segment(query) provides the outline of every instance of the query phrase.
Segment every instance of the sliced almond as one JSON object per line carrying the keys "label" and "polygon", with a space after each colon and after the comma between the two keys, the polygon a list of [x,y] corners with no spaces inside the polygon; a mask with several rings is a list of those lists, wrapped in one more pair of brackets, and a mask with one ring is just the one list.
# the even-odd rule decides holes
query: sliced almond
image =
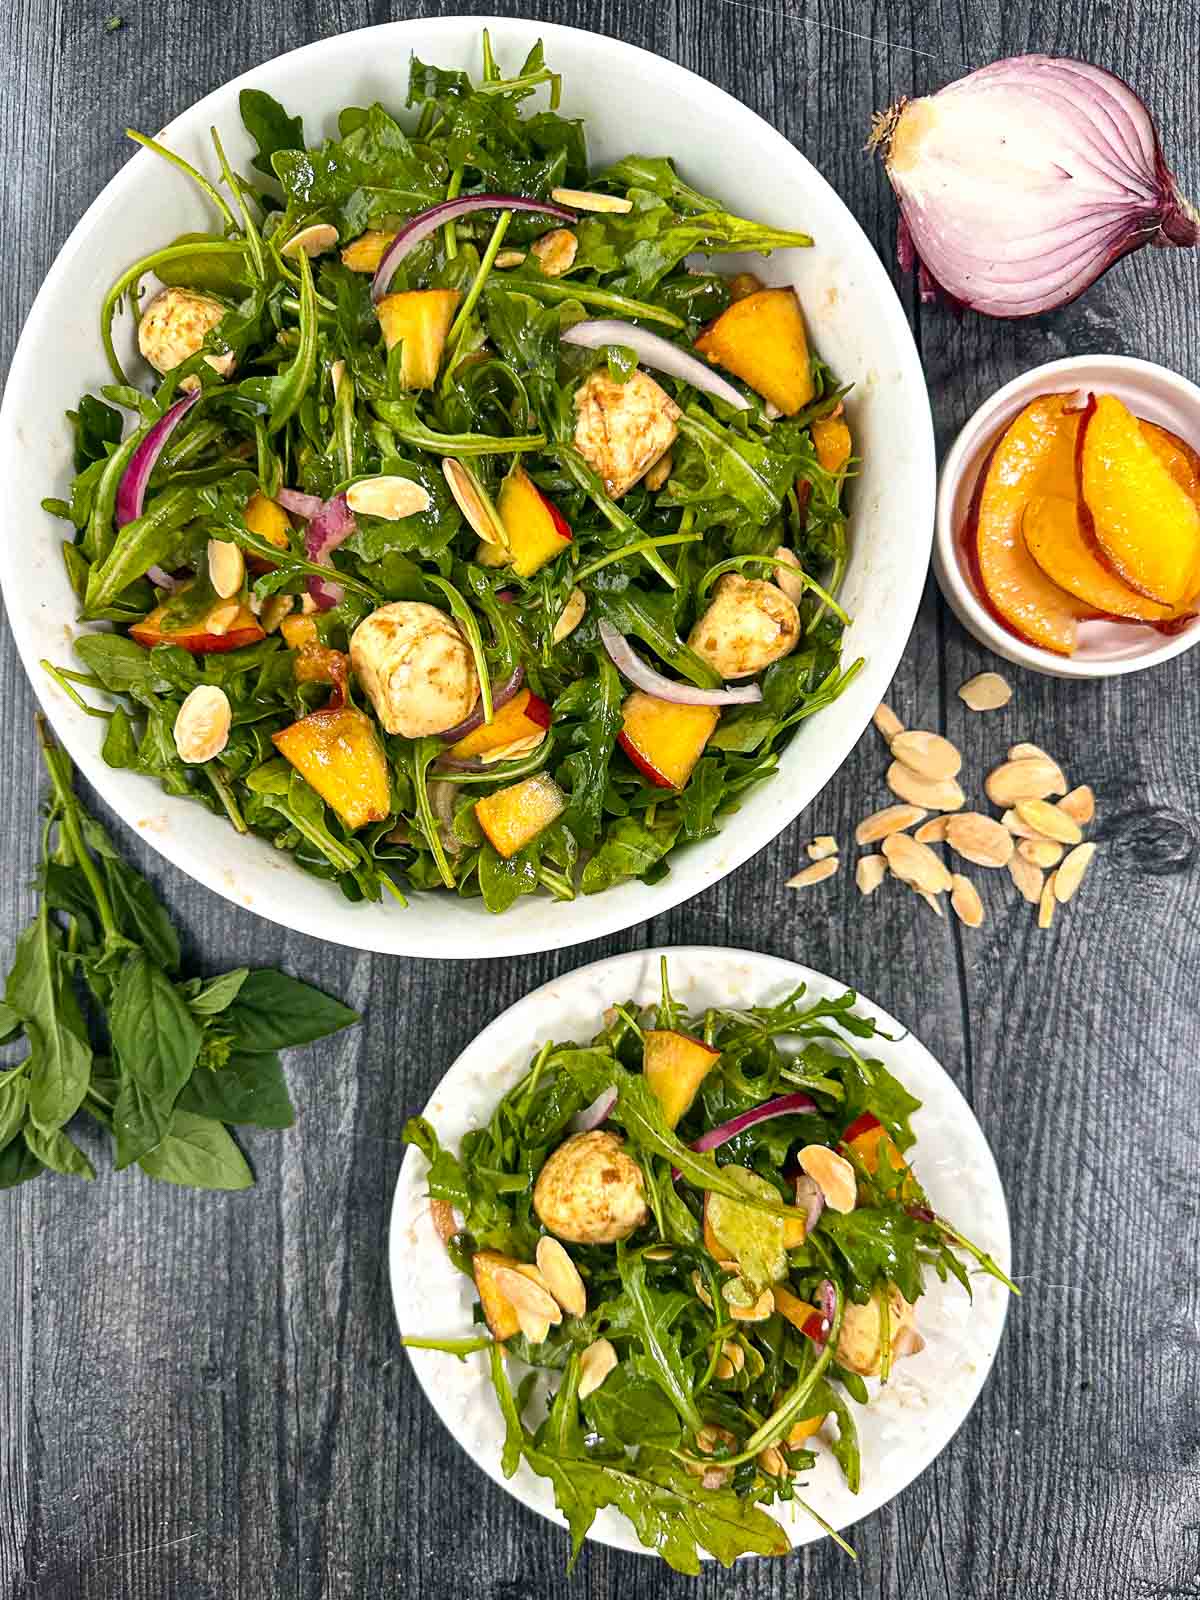
{"label": "sliced almond", "polygon": [[428,510],[432,502],[429,493],[420,483],[406,477],[385,475],[360,480],[350,486],[346,493],[346,501],[351,511],[391,521],[398,521]]}
{"label": "sliced almond", "polygon": [[964,925],[974,928],[981,926],[984,919],[984,908],[980,897],[974,885],[965,876],[955,873],[952,877],[951,906],[959,919]]}
{"label": "sliced almond", "polygon": [[1087,785],[1079,785],[1057,803],[1060,809],[1082,826],[1093,821],[1095,814],[1095,799],[1093,790]]}
{"label": "sliced almond", "polygon": [[985,781],[985,789],[989,799],[998,807],[1005,808],[1024,800],[1042,800],[1049,796],[1066,793],[1065,781],[1057,763],[1045,756],[1037,756],[1003,763],[992,771]]}
{"label": "sliced almond", "polygon": [[1064,904],[1070,900],[1078,889],[1096,851],[1096,845],[1092,843],[1084,843],[1077,846],[1069,852],[1054,876],[1054,889],[1055,897],[1060,904]]}
{"label": "sliced almond", "polygon": [[615,1348],[607,1338],[600,1338],[588,1345],[580,1357],[580,1375],[578,1389],[579,1399],[584,1399],[602,1385],[607,1376],[617,1367],[618,1360]]}
{"label": "sliced almond", "polygon": [[537,1266],[551,1295],[568,1315],[579,1317],[585,1315],[587,1307],[586,1289],[581,1276],[567,1251],[559,1241],[547,1235],[538,1240],[535,1256]]}
{"label": "sliced almond", "polygon": [[672,1259],[676,1253],[675,1248],[668,1246],[655,1246],[644,1251],[644,1258],[649,1261],[658,1262],[664,1262]]}
{"label": "sliced almond", "polygon": [[668,450],[649,468],[642,481],[644,487],[650,492],[656,492],[664,486],[670,477],[674,464],[672,451]]}
{"label": "sliced almond", "polygon": [[757,1463],[760,1470],[766,1475],[777,1478],[788,1476],[788,1469],[784,1458],[780,1451],[774,1446],[769,1446],[758,1453]]}
{"label": "sliced almond", "polygon": [[1004,867],[1013,854],[1013,837],[1001,823],[978,812],[963,812],[949,818],[946,829],[946,843],[958,854],[978,865],[994,868]]}
{"label": "sliced almond", "polygon": [[884,838],[881,848],[894,875],[914,887],[935,895],[951,889],[951,876],[947,868],[928,846],[921,844],[905,833],[896,833]]}
{"label": "sliced almond", "polygon": [[1021,839],[1017,847],[1019,854],[1039,868],[1052,868],[1062,860],[1064,846],[1048,838]]}
{"label": "sliced almond", "polygon": [[509,549],[509,541],[498,512],[472,471],[461,460],[447,456],[442,462],[443,472],[454,499],[468,524],[484,543]]}
{"label": "sliced almond", "polygon": [[542,1287],[528,1275],[512,1268],[496,1267],[493,1279],[495,1286],[518,1314],[524,1313],[529,1319],[542,1320],[557,1327],[562,1321],[562,1313],[558,1304],[548,1290]]}
{"label": "sliced almond", "polygon": [[498,252],[493,263],[494,267],[499,270],[509,270],[523,263],[526,258],[526,252],[518,249],[503,249]]}
{"label": "sliced almond", "polygon": [[908,730],[896,736],[891,742],[891,750],[894,757],[920,776],[931,780],[954,779],[962,767],[962,753],[949,741],[938,734],[921,730]]}
{"label": "sliced almond", "polygon": [[1005,679],[995,672],[983,672],[962,683],[957,693],[971,711],[982,712],[998,709],[1009,703],[1014,692]]}
{"label": "sliced almond", "polygon": [[544,1342],[549,1334],[551,1324],[548,1319],[540,1318],[533,1315],[521,1308],[515,1308],[519,1329],[529,1345],[538,1345]]}
{"label": "sliced almond", "polygon": [[1039,900],[1038,919],[1038,927],[1043,930],[1048,929],[1052,923],[1056,901],[1056,873],[1052,873],[1044,884]]}
{"label": "sliced almond", "polygon": [[334,399],[337,399],[341,384],[345,376],[346,364],[344,360],[338,359],[330,364],[330,377]]}
{"label": "sliced almond", "polygon": [[269,635],[277,631],[286,617],[291,614],[295,603],[295,596],[281,594],[268,597],[261,607],[260,621],[265,633]]}
{"label": "sliced almond", "polygon": [[716,1377],[726,1382],[744,1369],[745,1362],[745,1353],[741,1345],[735,1341],[727,1340],[722,1343],[721,1354],[718,1358],[715,1368]]}
{"label": "sliced almond", "polygon": [[544,727],[534,732],[482,753],[478,759],[485,765],[520,759],[536,750],[546,737],[547,731]]}
{"label": "sliced almond", "polygon": [[1023,742],[1012,745],[1008,751],[1008,761],[1015,761],[1023,759],[1036,759],[1053,760],[1044,749],[1033,743]]}
{"label": "sliced almond", "polygon": [[1021,821],[1045,837],[1069,845],[1078,844],[1082,838],[1081,828],[1075,821],[1058,807],[1042,799],[1019,800],[1015,808]]}
{"label": "sliced almond", "polygon": [[224,636],[238,619],[241,614],[241,606],[238,600],[226,600],[210,610],[204,622],[204,632],[220,637]]}
{"label": "sliced almond", "polygon": [[860,858],[856,863],[855,874],[856,884],[861,894],[865,896],[874,893],[887,875],[889,869],[886,859],[882,854],[870,854]]}
{"label": "sliced almond", "polygon": [[568,227],[552,230],[536,239],[531,246],[531,252],[539,262],[544,275],[552,277],[563,275],[573,266],[578,250],[578,238]]}
{"label": "sliced almond", "polygon": [[1043,888],[1044,876],[1042,870],[1018,853],[1008,861],[1008,869],[1015,885],[1026,901],[1032,904],[1038,904]]}
{"label": "sliced almond", "polygon": [[776,563],[772,573],[773,582],[794,604],[800,605],[807,587],[798,557],[787,546],[779,545],[773,553]]}
{"label": "sliced almond", "polygon": [[847,1214],[855,1209],[857,1198],[857,1180],[854,1167],[847,1159],[825,1146],[812,1143],[799,1152],[798,1159],[800,1166],[817,1185],[830,1209],[841,1214]]}
{"label": "sliced almond", "polygon": [[562,187],[557,187],[551,190],[551,197],[559,204],[573,209],[600,213],[623,214],[629,213],[634,208],[630,199],[595,192],[578,190]]}
{"label": "sliced almond", "polygon": [[280,255],[295,258],[302,254],[315,258],[331,250],[337,245],[339,236],[337,228],[328,223],[315,223],[297,231],[281,248]]}
{"label": "sliced almond", "polygon": [[1019,839],[1036,839],[1042,837],[1036,830],[1031,828],[1020,819],[1015,810],[1009,809],[1004,812],[1002,819],[1002,825],[1015,837]]}
{"label": "sliced almond", "polygon": [[933,780],[923,777],[896,759],[889,767],[886,777],[887,785],[898,798],[929,810],[956,811],[965,806],[965,794],[956,780],[952,778]]}
{"label": "sliced almond", "polygon": [[927,814],[923,808],[915,805],[893,805],[885,808],[865,818],[857,827],[855,837],[859,845],[874,843],[894,833],[906,830],[922,820]]}
{"label": "sliced almond", "polygon": [[555,624],[552,634],[552,643],[560,643],[569,636],[579,624],[586,612],[586,595],[580,587],[574,587],[571,592]]}
{"label": "sliced almond", "polygon": [[190,692],[183,702],[174,722],[173,737],[180,759],[189,764],[202,764],[218,756],[227,744],[231,723],[231,705],[224,690],[214,685],[199,685]]}
{"label": "sliced almond", "polygon": [[696,1270],[691,1274],[691,1279],[694,1290],[701,1303],[710,1311],[714,1309],[713,1302],[700,1272]]}
{"label": "sliced almond", "polygon": [[243,554],[239,546],[232,542],[210,539],[207,548],[207,563],[210,582],[217,595],[224,599],[228,599],[240,593],[244,582],[246,568]]}
{"label": "sliced almond", "polygon": [[824,835],[815,837],[806,847],[807,854],[814,861],[820,861],[836,855],[838,851],[838,842],[834,836]]}
{"label": "sliced almond", "polygon": [[905,731],[904,726],[891,708],[885,703],[880,703],[873,715],[874,725],[890,746],[893,740]]}
{"label": "sliced almond", "polygon": [[750,1307],[746,1307],[726,1302],[726,1309],[733,1320],[745,1322],[757,1322],[764,1321],[774,1314],[775,1304],[772,1290],[767,1288]]}
{"label": "sliced almond", "polygon": [[944,814],[932,817],[915,830],[914,837],[917,842],[928,845],[944,843],[947,837],[947,829],[950,817]]}
{"label": "sliced almond", "polygon": [[945,914],[941,902],[940,897],[921,889],[914,890],[933,912],[940,918],[944,918]]}
{"label": "sliced almond", "polygon": [[837,857],[816,861],[787,880],[785,886],[791,888],[801,888],[811,886],[826,880],[837,872],[839,865]]}

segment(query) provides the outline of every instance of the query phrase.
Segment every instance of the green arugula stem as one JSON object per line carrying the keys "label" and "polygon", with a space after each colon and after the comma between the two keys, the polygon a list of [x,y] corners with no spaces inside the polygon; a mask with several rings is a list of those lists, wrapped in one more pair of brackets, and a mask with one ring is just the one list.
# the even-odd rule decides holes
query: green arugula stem
{"label": "green arugula stem", "polygon": [[125,128],[126,137],[155,154],[186,175],[205,193],[221,215],[226,228],[231,232],[236,232],[237,224],[234,215],[214,185],[201,173],[182,157],[151,138],[131,128]]}
{"label": "green arugula stem", "polygon": [[242,235],[249,248],[259,280],[264,280],[266,276],[265,262],[261,237],[248,208],[241,183],[233,172],[228,162],[216,126],[211,126],[210,133],[225,183],[233,194],[242,218]]}
{"label": "green arugula stem", "polygon": [[1002,1270],[991,1256],[976,1245],[940,1215],[934,1215],[933,1224],[955,1244],[972,1256],[986,1273],[1001,1283],[1013,1294],[1020,1297],[1022,1291]]}
{"label": "green arugula stem", "polygon": [[38,740],[54,793],[55,802],[60,814],[60,823],[76,863],[83,872],[95,902],[99,919],[106,940],[117,940],[120,934],[109,895],[85,843],[79,819],[79,807],[74,791],[70,763],[64,752],[54,744],[45,717],[39,712],[35,719]]}
{"label": "green arugula stem", "polygon": [[101,336],[109,366],[119,384],[125,384],[129,381],[117,357],[112,337],[112,323],[117,306],[128,290],[159,265],[200,255],[247,255],[249,246],[242,240],[217,241],[213,240],[174,245],[151,253],[133,264],[111,286],[102,304],[101,317]]}
{"label": "green arugula stem", "polygon": [[654,537],[646,537],[624,546],[590,563],[575,573],[576,582],[580,582],[597,572],[631,555],[640,554],[662,547],[697,542],[703,538],[700,533],[675,533]]}
{"label": "green arugula stem", "polygon": [[448,580],[436,575],[428,575],[427,582],[441,591],[447,598],[452,614],[462,629],[472,653],[484,712],[484,725],[490,725],[494,716],[491,683],[480,629],[475,614],[458,591]]}
{"label": "green arugula stem", "polygon": [[443,1339],[406,1336],[401,1339],[403,1347],[409,1349],[427,1349],[452,1354],[462,1359],[475,1352],[490,1348],[494,1342],[488,1334],[472,1337],[450,1338]]}
{"label": "green arugula stem", "polygon": [[607,311],[626,318],[654,322],[677,331],[685,331],[686,323],[676,314],[659,307],[632,299],[614,292],[579,283],[573,280],[562,282],[551,279],[526,277],[517,272],[508,280],[509,286],[552,304],[574,301],[590,309]]}
{"label": "green arugula stem", "polygon": [[495,224],[474,279],[451,328],[447,340],[447,370],[452,366],[454,354],[465,333],[468,322],[481,293],[512,218],[512,211],[505,210],[501,212]]}
{"label": "green arugula stem", "polygon": [[[443,231],[444,252],[448,261],[455,259],[458,253],[457,228],[456,220],[452,220],[444,224]],[[459,195],[464,175],[464,168],[460,166],[454,169],[447,184],[446,201],[455,199]]]}
{"label": "green arugula stem", "polygon": [[69,673],[66,669],[57,668],[44,657],[39,664],[67,695],[77,707],[89,716],[107,721],[112,717],[113,713],[89,705],[74,687],[70,679],[83,680],[91,686],[102,687],[97,680],[88,679],[83,675]]}
{"label": "green arugula stem", "polygon": [[[659,557],[654,546],[655,541],[649,539],[638,526],[605,492],[598,476],[572,445],[561,444],[556,451],[559,461],[582,490],[587,493],[607,520],[616,530],[632,537],[634,541],[648,547],[641,550],[647,562],[672,590],[678,587],[676,576],[669,566]],[[678,542],[681,536],[669,536]]]}

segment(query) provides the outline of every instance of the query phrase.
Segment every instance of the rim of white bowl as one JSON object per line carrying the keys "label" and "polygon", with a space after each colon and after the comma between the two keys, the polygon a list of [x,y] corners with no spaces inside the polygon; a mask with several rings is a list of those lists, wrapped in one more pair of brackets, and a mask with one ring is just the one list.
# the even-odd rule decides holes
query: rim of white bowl
{"label": "rim of white bowl", "polygon": [[[703,871],[688,873],[683,862],[661,883],[647,888],[633,915],[617,889],[585,902],[588,913],[569,925],[553,918],[522,934],[506,930],[503,917],[489,917],[485,949],[464,938],[460,927],[432,930],[419,914],[423,894],[408,891],[409,909],[395,908],[393,916],[346,927],[323,911],[289,905],[286,893],[270,905],[248,904],[221,869],[190,853],[181,833],[144,830],[129,820],[112,771],[100,756],[99,741],[85,737],[86,719],[74,720],[39,668],[37,650],[19,607],[7,606],[11,632],[37,700],[80,773],[117,815],[164,858],[217,895],[277,925],[350,948],[386,954],[464,960],[534,953],[568,947],[635,927],[706,890],[733,873],[795,820],[803,806],[758,835],[726,826],[719,862]],[[914,461],[925,460],[912,520],[928,528],[929,541],[891,595],[891,611],[909,617],[908,628],[868,656],[861,676],[877,700],[887,691],[916,619],[934,535],[936,452],[928,391],[915,341],[899,298],[875,248],[844,200],[794,144],[750,107],[704,77],[644,49],[596,31],[528,18],[477,15],[396,21],[345,31],[260,62],[211,91],[170,120],[155,137],[168,143],[181,122],[195,118],[232,90],[255,85],[265,68],[323,52],[350,39],[362,39],[363,49],[382,48],[384,39],[436,46],[439,38],[529,28],[552,52],[554,40],[595,39],[650,67],[663,82],[698,107],[705,98],[758,125],[759,138],[777,147],[780,160],[802,167],[807,181],[841,209],[847,229],[862,242],[862,271],[879,286],[879,311],[895,337],[900,366],[897,383],[924,397],[915,425]],[[38,336],[53,306],[59,283],[81,248],[94,217],[108,210],[149,171],[154,155],[141,148],[112,177],[80,217],[52,262],[24,321],[0,404],[0,473],[19,460],[17,398],[26,386]],[[865,731],[869,715],[829,732],[829,782]],[[328,885],[334,909],[342,910],[335,884]]]}
{"label": "rim of white bowl", "polygon": [[[943,594],[963,625],[977,640],[1007,660],[1046,675],[1079,680],[1097,680],[1144,670],[1168,661],[1200,643],[1200,620],[1175,635],[1162,637],[1162,643],[1138,656],[1108,659],[1062,657],[1025,641],[999,624],[979,598],[958,554],[955,504],[964,476],[974,469],[976,456],[987,442],[997,436],[1034,394],[1065,388],[1084,388],[1089,374],[1116,369],[1134,379],[1150,380],[1176,393],[1194,412],[1200,429],[1200,389],[1187,378],[1158,363],[1122,354],[1092,354],[1056,359],[1026,371],[1007,383],[976,409],[958,433],[942,464],[937,491],[934,570]],[[1079,380],[1052,383],[1050,379]]]}

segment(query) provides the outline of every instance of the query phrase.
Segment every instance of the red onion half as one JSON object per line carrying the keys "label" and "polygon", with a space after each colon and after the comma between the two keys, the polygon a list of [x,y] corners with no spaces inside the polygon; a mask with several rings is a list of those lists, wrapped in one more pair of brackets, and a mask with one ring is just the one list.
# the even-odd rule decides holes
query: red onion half
{"label": "red onion half", "polygon": [[618,344],[633,349],[641,362],[713,396],[739,410],[750,409],[750,402],[702,360],[656,334],[620,319],[594,319],[580,322],[561,335],[561,342],[592,349]]}
{"label": "red onion half", "polygon": [[756,684],[708,690],[669,679],[646,664],[620,632],[603,618],[599,620],[598,629],[606,651],[619,671],[637,687],[661,700],[676,704],[716,706],[757,703],[762,700],[762,689]]}
{"label": "red onion half", "polygon": [[605,1088],[590,1105],[579,1112],[571,1119],[570,1129],[573,1133],[591,1131],[600,1126],[606,1121],[618,1099],[618,1091],[614,1088]]}
{"label": "red onion half", "polygon": [[809,1096],[801,1092],[794,1092],[767,1101],[746,1111],[702,1135],[689,1147],[698,1153],[704,1153],[717,1148],[748,1129],[768,1120],[784,1115],[816,1113],[818,1108]]}
{"label": "red onion half", "polygon": [[400,263],[411,250],[445,223],[475,212],[497,210],[536,212],[568,222],[577,221],[575,212],[554,202],[503,194],[482,194],[444,201],[417,214],[404,225],[391,241],[382,257],[372,282],[371,299],[377,303],[387,292],[391,279]]}
{"label": "red onion half", "polygon": [[897,245],[901,267],[918,266],[922,299],[932,299],[936,289],[966,307],[997,317],[1026,317],[1064,305],[1084,291],[1121,257],[1145,244],[1193,246],[1200,242],[1200,220],[1165,163],[1154,124],[1144,104],[1122,80],[1100,68],[1074,59],[1029,55],[996,62],[928,96],[899,104],[879,117],[871,143],[883,147],[886,170],[902,209]]}
{"label": "red onion half", "polygon": [[[309,560],[325,565],[332,565],[329,558],[334,550],[347,538],[356,531],[356,523],[343,494],[323,503],[320,509],[308,524],[305,534],[305,551]],[[328,610],[339,604],[344,597],[344,589],[336,581],[310,576],[307,581],[308,592],[319,609]]]}
{"label": "red onion half", "polygon": [[201,396],[201,390],[197,387],[174,402],[152,427],[133,452],[119,483],[114,507],[117,526],[121,527],[142,515],[147,484],[158,459],[175,428]]}
{"label": "red onion half", "polygon": [[308,520],[314,519],[320,512],[324,503],[319,497],[282,486],[277,493],[275,499],[284,509]]}

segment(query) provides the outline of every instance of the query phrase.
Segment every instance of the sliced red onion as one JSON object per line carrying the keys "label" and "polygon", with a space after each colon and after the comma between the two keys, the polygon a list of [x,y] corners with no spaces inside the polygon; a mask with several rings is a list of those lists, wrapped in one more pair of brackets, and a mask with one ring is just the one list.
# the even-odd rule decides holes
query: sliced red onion
{"label": "sliced red onion", "polygon": [[561,342],[595,350],[610,345],[621,345],[633,349],[641,362],[713,396],[740,410],[750,409],[750,402],[705,362],[661,336],[620,319],[594,319],[579,322],[561,336]]}
{"label": "sliced red onion", "polygon": [[431,780],[427,786],[428,797],[433,814],[438,824],[438,831],[444,850],[453,855],[459,854],[463,847],[456,833],[454,825],[454,805],[458,788],[450,783]]}
{"label": "sliced red onion", "polygon": [[[492,697],[493,711],[498,710],[516,695],[524,680],[524,667],[519,663],[508,678],[492,686]],[[455,742],[482,725],[484,720],[484,710],[481,698],[474,712],[458,724],[440,734],[440,737],[451,743]]]}
{"label": "sliced red onion", "polygon": [[700,1136],[690,1147],[697,1153],[704,1153],[717,1148],[748,1129],[768,1120],[785,1115],[816,1113],[818,1108],[813,1100],[802,1092],[793,1092],[765,1102],[744,1112]]}
{"label": "sliced red onion", "polygon": [[618,1091],[614,1088],[606,1088],[593,1101],[590,1105],[579,1112],[571,1119],[570,1128],[571,1132],[587,1132],[599,1127],[607,1120],[618,1098]]}
{"label": "sliced red onion", "polygon": [[795,1179],[795,1200],[797,1207],[804,1210],[806,1235],[811,1234],[817,1226],[825,1205],[823,1192],[811,1177],[803,1173]]}
{"label": "sliced red onion", "polygon": [[180,588],[185,580],[177,579],[158,565],[152,565],[146,571],[145,576],[157,587],[169,593],[174,593]]}
{"label": "sliced red onion", "polygon": [[554,202],[512,195],[490,193],[447,200],[418,213],[407,222],[394,237],[382,256],[371,286],[371,300],[376,303],[386,294],[392,277],[400,263],[415,246],[445,223],[466,215],[482,211],[503,210],[541,213],[568,222],[577,220],[575,212]]}
{"label": "sliced red onion", "polygon": [[278,503],[286,510],[296,514],[310,521],[318,516],[324,504],[320,497],[289,488],[285,487],[279,489],[275,497]]}
{"label": "sliced red onion", "polygon": [[831,1281],[827,1278],[822,1280],[818,1287],[819,1307],[822,1319],[822,1337],[819,1343],[824,1344],[827,1340],[837,1312],[837,1300],[836,1291]]}
{"label": "sliced red onion", "polygon": [[[305,534],[305,552],[310,561],[331,566],[330,556],[335,549],[356,530],[356,523],[343,494],[323,503],[319,511],[308,524]],[[310,576],[307,581],[308,592],[320,610],[328,610],[339,604],[344,597],[344,589],[336,581]]]}
{"label": "sliced red onion", "polygon": [[624,676],[637,687],[661,700],[676,704],[716,706],[759,703],[762,699],[762,689],[756,684],[716,689],[704,689],[669,679],[646,664],[622,634],[605,619],[600,619],[598,626],[601,639],[613,663]]}
{"label": "sliced red onion", "polygon": [[939,289],[951,300],[996,317],[1026,317],[1064,305],[1084,291],[1120,258],[1145,244],[1189,246],[1200,244],[1200,220],[1166,165],[1153,121],[1143,103],[1123,81],[1101,68],[1071,59],[1029,55],[993,63],[928,96],[897,106],[881,117],[874,142],[884,146],[886,171],[902,207],[896,250],[902,267],[918,266],[922,299]]}
{"label": "sliced red onion", "polygon": [[[198,386],[174,402],[152,427],[133,452],[119,483],[114,507],[116,524],[120,527],[141,517],[148,481],[167,442],[180,421],[201,397],[202,391]],[[168,578],[159,586],[170,588],[172,581]],[[165,578],[160,569],[155,569]]]}

